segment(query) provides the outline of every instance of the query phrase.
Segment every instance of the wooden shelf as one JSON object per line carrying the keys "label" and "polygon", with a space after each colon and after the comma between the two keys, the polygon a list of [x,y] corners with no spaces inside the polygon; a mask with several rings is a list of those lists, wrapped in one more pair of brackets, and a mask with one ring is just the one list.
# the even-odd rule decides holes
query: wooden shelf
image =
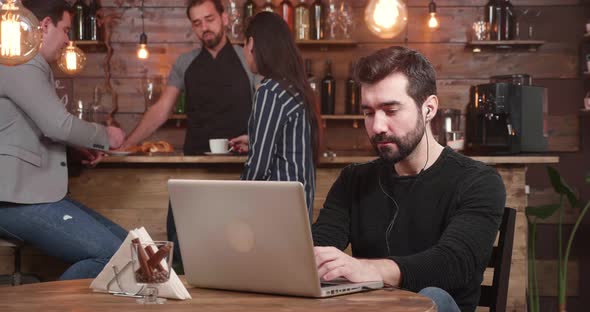
{"label": "wooden shelf", "polygon": [[174,114],[172,115],[167,119],[172,120],[186,120],[187,118],[188,117],[184,114]]}
{"label": "wooden shelf", "polygon": [[[295,43],[300,47],[305,47],[309,48],[318,47],[323,50],[327,50],[328,47],[354,47],[358,45],[358,41],[347,39],[337,39],[333,40],[295,40]],[[230,40],[231,44],[238,45],[244,45],[244,41]]]}
{"label": "wooden shelf", "polygon": [[346,39],[337,39],[333,40],[297,40],[295,41],[297,45],[302,46],[319,46],[346,47],[353,47],[358,45],[358,42],[354,40]]}
{"label": "wooden shelf", "polygon": [[364,119],[364,116],[362,115],[321,115],[321,118],[325,120],[360,120]]}
{"label": "wooden shelf", "polygon": [[590,115],[590,109],[580,109],[580,114],[583,115]]}
{"label": "wooden shelf", "polygon": [[505,49],[526,49],[532,52],[537,50],[539,46],[543,45],[546,41],[536,40],[475,40],[467,43],[467,46],[472,48],[473,52],[476,53],[480,52],[484,49],[494,49],[498,50]]}
{"label": "wooden shelf", "polygon": [[77,40],[73,43],[82,50],[87,53],[99,53],[106,52],[107,48],[105,43],[101,41],[89,40]]}

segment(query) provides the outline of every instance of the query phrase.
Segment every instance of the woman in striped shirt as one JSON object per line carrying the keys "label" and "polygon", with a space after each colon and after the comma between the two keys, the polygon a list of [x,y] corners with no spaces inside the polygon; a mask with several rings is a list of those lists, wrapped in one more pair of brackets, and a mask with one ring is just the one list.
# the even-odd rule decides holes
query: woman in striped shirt
{"label": "woman in striped shirt", "polygon": [[241,179],[251,180],[300,181],[304,186],[309,215],[311,222],[315,187],[315,165],[317,161],[319,144],[318,119],[313,94],[307,82],[302,59],[287,25],[279,15],[268,12],[261,12],[251,19],[245,32],[247,40],[244,49],[245,58],[251,71],[263,77],[254,96],[254,102],[248,125],[248,135],[232,139],[230,143],[236,152],[248,152],[248,157]]}

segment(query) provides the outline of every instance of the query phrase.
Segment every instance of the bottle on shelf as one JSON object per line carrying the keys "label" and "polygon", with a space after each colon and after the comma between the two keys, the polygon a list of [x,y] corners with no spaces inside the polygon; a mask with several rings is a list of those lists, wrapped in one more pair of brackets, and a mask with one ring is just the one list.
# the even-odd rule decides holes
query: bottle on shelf
{"label": "bottle on shelf", "polygon": [[511,5],[510,0],[499,0],[496,7],[497,17],[497,40],[510,40],[514,39],[515,29],[514,9],[512,3]]}
{"label": "bottle on shelf", "polygon": [[310,36],[310,20],[309,9],[306,3],[306,0],[300,0],[295,9],[295,40],[309,40]]}
{"label": "bottle on shelf", "polygon": [[245,22],[251,17],[255,14],[255,5],[252,0],[247,0],[244,5],[244,20]]}
{"label": "bottle on shelf", "polygon": [[97,0],[91,0],[90,2],[88,14],[86,17],[86,30],[87,34],[86,38],[89,40],[100,41],[102,40],[101,32],[98,25],[97,20],[97,13],[100,8]]}
{"label": "bottle on shelf", "polygon": [[487,24],[489,28],[490,37],[492,40],[496,40],[497,36],[497,27],[496,4],[496,0],[489,0],[485,6],[484,15],[484,20]]}
{"label": "bottle on shelf", "polygon": [[346,114],[356,115],[360,114],[360,109],[361,93],[360,86],[353,77],[353,73],[354,63],[350,62],[349,75],[346,81],[345,104]]}
{"label": "bottle on shelf", "polygon": [[261,11],[274,12],[275,12],[274,7],[272,3],[272,0],[265,0],[265,2],[263,6]]}
{"label": "bottle on shelf", "polygon": [[321,113],[327,115],[333,115],[335,111],[335,93],[336,83],[334,78],[332,75],[332,64],[331,60],[326,60],[326,72],[324,77],[321,83]]}
{"label": "bottle on shelf", "polygon": [[321,0],[315,0],[311,6],[310,12],[311,22],[310,20],[311,26],[311,40],[319,40],[324,39],[324,32],[323,28],[325,23],[324,19],[325,11],[324,7]]}
{"label": "bottle on shelf", "polygon": [[185,93],[183,90],[179,95],[175,106],[174,113],[175,114],[184,114],[185,112]]}
{"label": "bottle on shelf", "polygon": [[86,40],[87,31],[86,30],[86,22],[85,20],[88,13],[88,8],[86,4],[83,0],[78,0],[74,5],[74,18],[73,25],[74,33],[73,40]]}
{"label": "bottle on shelf", "polygon": [[291,0],[283,0],[280,4],[280,11],[281,15],[289,27],[290,30],[293,35],[294,32],[294,17],[295,19],[294,12],[295,14],[294,8],[290,1]]}
{"label": "bottle on shelf", "polygon": [[311,59],[305,59],[305,69],[307,77],[307,80],[310,87],[313,91],[317,93],[319,88],[318,86],[318,82],[317,78],[313,75],[312,68],[312,63]]}

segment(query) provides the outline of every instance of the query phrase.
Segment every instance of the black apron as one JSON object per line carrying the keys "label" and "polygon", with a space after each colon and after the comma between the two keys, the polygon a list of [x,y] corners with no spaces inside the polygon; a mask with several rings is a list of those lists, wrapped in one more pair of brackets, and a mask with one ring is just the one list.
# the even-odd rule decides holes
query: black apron
{"label": "black apron", "polygon": [[186,99],[185,106],[187,118],[187,129],[184,146],[184,155],[195,155],[210,151],[208,139],[223,138],[229,139],[247,133],[247,125],[252,106],[251,84],[247,74],[239,58],[232,45],[228,42],[215,58],[205,49],[194,59],[185,72],[185,93]]}

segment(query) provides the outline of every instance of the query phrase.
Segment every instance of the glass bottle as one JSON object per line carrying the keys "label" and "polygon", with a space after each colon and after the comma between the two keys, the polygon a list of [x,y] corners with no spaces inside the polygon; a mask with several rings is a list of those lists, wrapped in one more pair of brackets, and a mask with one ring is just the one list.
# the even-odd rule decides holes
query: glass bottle
{"label": "glass bottle", "polygon": [[75,14],[73,23],[74,33],[73,40],[86,40],[86,25],[85,20],[88,13],[88,8],[83,0],[78,0],[74,5],[74,10]]}
{"label": "glass bottle", "polygon": [[274,8],[272,2],[272,0],[266,0],[262,8],[262,11],[273,12],[274,12]]}
{"label": "glass bottle", "polygon": [[310,13],[311,19],[311,40],[320,40],[324,38],[324,34],[323,27],[325,23],[324,18],[324,14],[325,14],[323,5],[321,0],[315,0],[311,7]]}
{"label": "glass bottle", "polygon": [[90,2],[88,14],[86,18],[86,23],[87,39],[90,40],[98,41],[102,40],[100,30],[97,21],[97,13],[100,8],[98,2],[95,0],[91,0]]}
{"label": "glass bottle", "polygon": [[332,75],[332,64],[331,60],[326,60],[326,72],[325,76],[322,80],[321,87],[321,114],[333,115],[335,110],[335,91],[336,85],[334,77]]}
{"label": "glass bottle", "polygon": [[512,40],[514,37],[515,20],[514,17],[514,10],[513,6],[510,2],[510,0],[501,0],[496,4],[497,20],[497,40]]}
{"label": "glass bottle", "polygon": [[309,85],[312,90],[314,99],[314,102],[317,107],[317,111],[321,111],[320,102],[320,90],[319,81],[317,77],[313,75],[312,66],[312,60],[310,59],[305,59],[305,69],[307,77],[307,81]]}
{"label": "glass bottle", "polygon": [[305,68],[308,84],[315,94],[316,93],[318,92],[318,82],[317,78],[313,75],[312,68],[312,63],[311,59],[305,59]]}
{"label": "glass bottle", "polygon": [[298,4],[295,9],[295,39],[300,40],[309,40],[310,36],[310,22],[309,9],[306,3],[306,0],[301,0]]}
{"label": "glass bottle", "polygon": [[294,8],[290,1],[288,0],[283,0],[280,4],[280,11],[281,15],[289,27],[290,30],[293,35],[294,27]]}
{"label": "glass bottle", "polygon": [[356,115],[360,114],[360,86],[353,77],[354,62],[350,62],[349,75],[346,81],[345,96],[345,102],[346,114],[356,114]]}
{"label": "glass bottle", "polygon": [[497,15],[496,9],[497,3],[496,5],[496,0],[489,0],[487,4],[485,5],[484,20],[488,25],[488,27],[490,35],[490,39],[493,40],[497,40],[498,25],[497,18],[496,13]]}
{"label": "glass bottle", "polygon": [[247,0],[244,5],[244,21],[245,21],[249,20],[247,19],[253,16],[255,12],[255,6],[252,0]]}
{"label": "glass bottle", "polygon": [[185,92],[183,91],[182,90],[178,97],[175,107],[174,112],[176,114],[184,114],[185,112]]}

